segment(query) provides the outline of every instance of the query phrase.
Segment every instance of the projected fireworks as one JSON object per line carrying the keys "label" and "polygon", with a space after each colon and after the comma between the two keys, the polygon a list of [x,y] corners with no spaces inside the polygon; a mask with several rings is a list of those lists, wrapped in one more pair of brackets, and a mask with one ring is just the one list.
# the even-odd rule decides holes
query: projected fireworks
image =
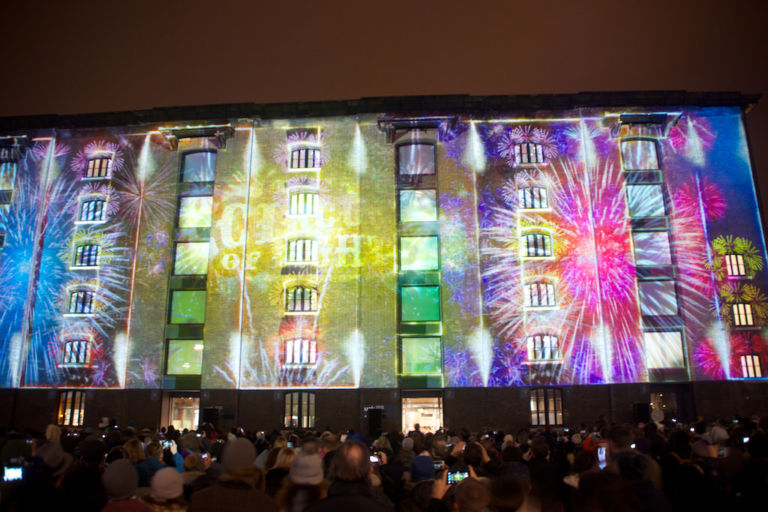
{"label": "projected fireworks", "polygon": [[416,381],[434,386],[503,386],[761,378],[768,364],[764,329],[768,316],[765,252],[740,111],[732,108],[680,109],[652,113],[579,111],[477,119],[467,116],[421,128],[418,119],[383,130],[389,118],[409,118],[406,114],[382,114],[373,121],[347,117],[191,126],[148,126],[130,132],[112,128],[28,138],[24,145],[9,137],[0,152],[0,382],[7,387],[161,387],[174,379],[208,388],[389,387]]}

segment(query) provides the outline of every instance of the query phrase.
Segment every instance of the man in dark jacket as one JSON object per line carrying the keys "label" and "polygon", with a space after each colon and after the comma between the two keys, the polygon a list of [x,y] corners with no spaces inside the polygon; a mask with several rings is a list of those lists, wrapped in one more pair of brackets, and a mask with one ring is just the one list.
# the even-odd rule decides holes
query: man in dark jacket
{"label": "man in dark jacket", "polygon": [[371,470],[368,448],[363,444],[356,441],[349,441],[342,444],[337,450],[331,465],[331,474],[333,481],[329,488],[327,497],[315,504],[305,509],[305,512],[334,512],[350,510],[364,510],[368,512],[394,512],[394,506],[382,493],[372,488],[368,481]]}

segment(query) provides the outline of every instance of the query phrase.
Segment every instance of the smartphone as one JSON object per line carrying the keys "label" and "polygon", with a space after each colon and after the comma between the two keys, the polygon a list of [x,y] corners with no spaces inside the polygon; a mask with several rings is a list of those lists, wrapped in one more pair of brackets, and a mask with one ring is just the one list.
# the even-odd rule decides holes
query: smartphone
{"label": "smartphone", "polygon": [[435,470],[439,470],[442,469],[444,465],[444,461],[440,459],[437,459],[433,460]]}
{"label": "smartphone", "polygon": [[163,448],[171,448],[172,446],[173,441],[167,440],[163,441],[162,442]]}
{"label": "smartphone", "polygon": [[746,436],[742,438],[742,442],[743,444],[747,444],[749,442],[750,438],[751,437]]}
{"label": "smartphone", "polygon": [[4,466],[3,480],[6,482],[21,480],[23,475],[22,468],[21,466]]}
{"label": "smartphone", "polygon": [[465,471],[459,471],[451,472],[449,471],[447,475],[447,484],[450,485],[457,483],[466,478],[469,477],[469,473]]}
{"label": "smartphone", "polygon": [[598,463],[600,470],[604,469],[607,465],[607,453],[606,446],[602,445],[597,447],[597,451]]}
{"label": "smartphone", "polygon": [[294,443],[292,442],[288,442],[287,445],[288,448],[292,448],[294,447]]}

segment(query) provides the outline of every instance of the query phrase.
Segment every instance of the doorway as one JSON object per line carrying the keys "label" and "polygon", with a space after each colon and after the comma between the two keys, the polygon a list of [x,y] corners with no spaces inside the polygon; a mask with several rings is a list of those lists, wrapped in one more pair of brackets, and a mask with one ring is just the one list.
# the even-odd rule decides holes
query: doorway
{"label": "doorway", "polygon": [[443,426],[443,415],[442,396],[412,396],[404,395],[402,398],[402,429],[405,434],[415,429],[415,425],[419,424],[421,433],[434,433]]}
{"label": "doorway", "polygon": [[163,426],[173,425],[175,429],[180,431],[184,429],[195,430],[198,428],[200,420],[200,399],[199,394],[185,393],[170,393],[166,395],[164,402]]}

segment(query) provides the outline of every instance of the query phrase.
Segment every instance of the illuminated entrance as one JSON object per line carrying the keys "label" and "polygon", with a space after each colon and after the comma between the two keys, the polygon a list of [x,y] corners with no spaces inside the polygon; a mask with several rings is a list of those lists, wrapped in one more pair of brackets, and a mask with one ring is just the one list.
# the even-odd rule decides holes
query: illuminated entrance
{"label": "illuminated entrance", "polygon": [[196,430],[199,426],[200,418],[199,413],[200,399],[198,394],[184,393],[186,394],[170,393],[164,397],[164,402],[163,407],[164,411],[163,418],[163,426],[173,425],[176,430],[182,430],[185,428],[192,430]]}
{"label": "illuminated entrance", "polygon": [[409,394],[404,394],[402,401],[402,428],[404,433],[414,430],[416,424],[419,424],[421,432],[426,433],[433,433],[443,426],[443,412],[442,395],[421,396]]}

